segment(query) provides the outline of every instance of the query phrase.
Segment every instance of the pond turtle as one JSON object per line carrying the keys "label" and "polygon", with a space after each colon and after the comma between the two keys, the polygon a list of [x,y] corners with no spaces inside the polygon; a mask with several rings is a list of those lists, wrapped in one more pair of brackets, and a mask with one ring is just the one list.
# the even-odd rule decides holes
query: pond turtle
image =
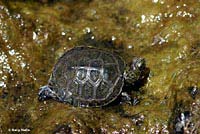
{"label": "pond turtle", "polygon": [[63,54],[58,60],[53,69],[53,71],[47,85],[40,88],[39,95],[39,100],[41,101],[50,98],[61,102],[65,102],[74,105],[72,106],[90,107],[98,107],[107,105],[113,101],[121,94],[126,97],[130,100],[130,96],[122,91],[125,81],[128,83],[133,83],[140,78],[141,74],[145,67],[145,60],[142,58],[133,58],[132,62],[130,66],[126,66],[124,60],[118,55],[111,52],[87,46],[88,47],[76,47],[71,49]]}

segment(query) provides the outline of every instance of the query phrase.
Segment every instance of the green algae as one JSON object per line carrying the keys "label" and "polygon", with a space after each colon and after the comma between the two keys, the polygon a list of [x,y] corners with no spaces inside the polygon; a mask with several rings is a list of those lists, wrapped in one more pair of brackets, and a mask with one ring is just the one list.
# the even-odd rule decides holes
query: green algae
{"label": "green algae", "polygon": [[[200,12],[200,2],[194,0],[188,1],[158,0],[148,1],[144,1],[125,0],[121,1],[105,0],[100,1],[94,0],[92,1],[54,1],[53,3],[46,1],[41,1],[37,2],[31,1],[26,2],[20,1],[4,1],[0,2],[0,94],[0,133],[8,133],[14,129],[26,129],[31,133],[52,133],[56,131],[63,125],[70,129],[71,133],[169,133],[173,131],[173,119],[176,114],[176,108],[182,105],[180,112],[194,109],[192,105],[194,102],[198,107],[194,110],[195,116],[194,121],[198,122],[199,96],[193,100],[189,95],[187,89],[192,86],[200,87],[199,82],[200,63],[199,62]],[[116,111],[119,106],[111,106],[102,109],[90,108],[86,109],[82,108],[75,108],[69,105],[58,103],[53,101],[49,101],[42,103],[37,101],[37,95],[39,87],[46,84],[51,72],[53,66],[62,53],[75,46],[80,44],[82,37],[91,32],[94,34],[90,37],[99,40],[111,40],[117,47],[123,46],[123,49],[126,53],[125,57],[129,58],[134,55],[144,57],[150,70],[150,75],[146,84],[140,89],[141,93],[134,91],[132,95],[139,94],[141,101],[137,106],[132,106],[125,104],[122,106],[126,113],[130,115],[134,115],[134,118],[129,118],[121,117]]]}

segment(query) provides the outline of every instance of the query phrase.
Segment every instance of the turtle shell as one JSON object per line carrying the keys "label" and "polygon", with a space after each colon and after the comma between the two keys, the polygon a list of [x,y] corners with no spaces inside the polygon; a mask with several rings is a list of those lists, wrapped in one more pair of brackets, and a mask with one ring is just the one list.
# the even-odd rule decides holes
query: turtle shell
{"label": "turtle shell", "polygon": [[87,47],[76,47],[64,53],[59,59],[55,66],[54,66],[52,74],[49,81],[49,86],[63,102],[67,102],[75,106],[81,106],[86,107],[90,106],[95,107],[103,106],[108,104],[117,98],[121,91],[124,83],[124,79],[123,74],[125,68],[125,64],[122,58],[110,52],[101,50],[95,48]]}

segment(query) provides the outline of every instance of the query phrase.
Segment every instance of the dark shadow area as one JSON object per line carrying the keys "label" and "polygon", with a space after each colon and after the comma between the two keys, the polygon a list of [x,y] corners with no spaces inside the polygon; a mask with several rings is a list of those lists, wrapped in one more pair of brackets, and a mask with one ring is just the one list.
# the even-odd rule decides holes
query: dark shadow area
{"label": "dark shadow area", "polygon": [[[125,81],[124,86],[122,90],[123,92],[127,92],[127,95],[128,93],[131,97],[132,95],[132,94],[136,93],[140,95],[144,94],[144,91],[143,90],[139,90],[147,83],[147,79],[149,75],[150,71],[151,70],[147,67],[148,68],[145,68],[143,73],[141,74],[143,74],[141,78],[140,76],[140,79],[139,79],[132,84],[130,84],[126,82]],[[121,103],[119,102],[123,102],[123,97],[120,95],[116,100],[111,103],[107,105],[108,107],[118,105]],[[132,98],[136,100],[134,101],[140,101],[138,102],[142,101],[136,96]]]}

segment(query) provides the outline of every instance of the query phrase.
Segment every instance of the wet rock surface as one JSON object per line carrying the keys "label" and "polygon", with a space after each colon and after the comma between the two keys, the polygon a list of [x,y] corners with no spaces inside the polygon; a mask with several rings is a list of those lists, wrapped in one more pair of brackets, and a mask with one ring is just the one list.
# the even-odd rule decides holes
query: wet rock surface
{"label": "wet rock surface", "polygon": [[[124,0],[120,1],[106,0],[88,0],[83,2],[78,0],[52,1],[45,0],[31,1],[19,1],[0,1],[0,133],[4,134],[9,133],[38,133],[42,134],[53,133],[111,133],[115,134],[126,133],[192,133],[196,134],[200,133],[199,127],[200,109],[199,85],[200,77],[199,47],[200,27],[200,2],[195,0],[187,1],[160,0],[144,1]],[[109,45],[114,45],[116,49],[127,61],[130,61],[132,56],[140,56],[146,58],[146,63],[150,70],[150,74],[145,84],[138,89],[130,89],[132,97],[139,98],[140,102],[132,106],[128,104],[114,104],[101,108],[79,108],[49,100],[42,102],[38,102],[37,96],[39,87],[46,84],[51,73],[53,67],[59,57],[67,50],[82,43],[89,41],[94,44],[96,43],[93,39],[103,41],[103,46],[106,50]]]}

